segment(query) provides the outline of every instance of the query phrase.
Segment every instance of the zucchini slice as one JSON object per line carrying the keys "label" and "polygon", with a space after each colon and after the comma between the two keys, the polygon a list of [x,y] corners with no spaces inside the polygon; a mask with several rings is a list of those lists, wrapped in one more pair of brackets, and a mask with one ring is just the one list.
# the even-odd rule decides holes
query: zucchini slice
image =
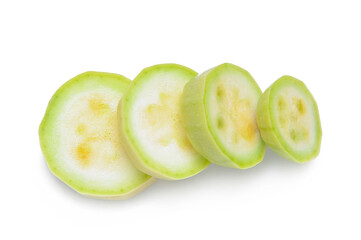
{"label": "zucchini slice", "polygon": [[284,76],[280,78],[266,90],[259,100],[257,111],[257,122],[263,139],[270,148],[280,155],[287,159],[300,163],[308,162],[314,158],[319,154],[322,136],[322,132],[319,114],[317,104],[309,90],[303,82],[290,76]]}
{"label": "zucchini slice", "polygon": [[39,129],[40,145],[49,168],[54,175],[76,191],[84,195],[97,198],[122,199],[131,197],[151,184],[155,179],[139,171],[132,165],[123,149],[118,133],[117,116],[117,104],[130,83],[129,79],[117,74],[94,72],[86,72],[71,79],[58,89],[49,102],[46,112]]}
{"label": "zucchini slice", "polygon": [[198,76],[191,81],[185,86],[182,98],[182,109],[186,132],[192,144],[198,152],[202,154],[205,158],[214,163],[223,166],[243,169],[251,167],[262,161],[265,151],[265,145],[261,138],[256,122],[256,110],[258,100],[262,93],[258,85],[249,73],[245,70],[232,64],[226,63],[209,70]]}
{"label": "zucchini slice", "polygon": [[198,74],[192,70],[178,64],[161,64],[146,68],[140,72],[138,76],[133,80],[128,90],[120,102],[118,107],[120,130],[120,135],[126,147],[126,150],[136,167],[142,171],[155,177],[164,179],[173,180],[186,178],[196,174],[204,169],[209,165],[208,161],[195,151],[186,136],[181,119],[181,111],[180,100],[184,85]]}

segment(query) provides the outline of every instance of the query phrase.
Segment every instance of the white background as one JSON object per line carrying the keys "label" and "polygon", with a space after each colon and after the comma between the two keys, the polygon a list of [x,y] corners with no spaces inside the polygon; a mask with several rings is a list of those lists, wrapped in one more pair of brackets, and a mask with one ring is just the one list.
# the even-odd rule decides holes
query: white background
{"label": "white background", "polygon": [[[360,97],[361,85],[361,8],[358,1],[307,1],[226,1],[187,1],[161,1],[157,0],[139,1],[8,1],[0,0],[0,122],[1,155],[0,174],[1,199],[0,210],[0,239],[226,239],[361,239],[361,218]],[[250,72],[263,90],[282,75],[289,74],[304,81],[318,102],[323,130],[323,140],[320,156],[308,164],[301,165],[290,162],[268,150],[263,162],[252,169],[240,170],[212,166],[196,176],[182,181],[159,181],[134,198],[123,201],[106,201],[86,198],[74,192],[50,173],[40,150],[37,132],[49,99],[59,86],[77,74],[90,70],[120,73],[133,79],[142,68],[156,64],[169,62],[179,63],[201,72],[224,62],[228,62],[241,66]]]}

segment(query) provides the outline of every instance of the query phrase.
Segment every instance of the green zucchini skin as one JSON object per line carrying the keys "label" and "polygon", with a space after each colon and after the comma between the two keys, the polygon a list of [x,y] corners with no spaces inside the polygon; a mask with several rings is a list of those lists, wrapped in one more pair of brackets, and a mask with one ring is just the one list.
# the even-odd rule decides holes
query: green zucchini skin
{"label": "green zucchini skin", "polygon": [[[320,151],[322,132],[318,108],[317,104],[311,93],[303,82],[293,77],[287,75],[280,78],[271,85],[263,94],[258,102],[257,111],[257,123],[264,141],[272,150],[284,158],[299,163],[306,163],[317,157]],[[292,150],[287,140],[283,137],[281,129],[277,124],[277,119],[275,116],[278,110],[274,105],[278,95],[286,91],[286,87],[295,88],[303,94],[308,103],[307,108],[313,117],[313,121],[312,123],[313,129],[309,129],[309,131],[315,131],[315,137],[314,144],[310,145],[306,153],[300,153]]]}
{"label": "green zucchini skin", "polygon": [[[80,95],[91,93],[92,94],[97,94],[101,91],[110,91],[115,97],[115,102],[119,100],[128,87],[130,83],[130,79],[118,74],[90,71],[78,75],[68,81],[59,88],[52,97],[48,104],[45,114],[39,127],[39,138],[41,149],[49,169],[53,174],[72,189],[81,194],[88,197],[106,199],[126,199],[132,197],[152,184],[156,179],[137,170],[131,164],[126,158],[118,160],[124,161],[124,166],[131,171],[127,180],[116,179],[115,183],[105,187],[101,187],[110,183],[108,182],[99,182],[86,175],[87,168],[84,168],[79,171],[75,169],[70,169],[66,167],[66,161],[75,161],[73,160],[66,160],[62,154],[69,149],[64,147],[70,139],[61,137],[61,116],[66,113],[69,103],[74,102],[74,98]],[[102,149],[97,149],[94,151],[102,151]],[[83,176],[81,172],[85,173]]]}
{"label": "green zucchini skin", "polygon": [[[165,74],[169,77],[167,81],[181,81],[185,83],[191,80],[197,73],[191,69],[177,64],[159,64],[143,69],[132,82],[128,90],[119,103],[118,108],[118,119],[120,136],[125,147],[127,153],[135,166],[143,172],[157,178],[168,180],[177,180],[190,177],[204,170],[209,164],[207,160],[195,151],[191,145],[189,146],[192,148],[189,161],[193,163],[186,166],[177,166],[176,168],[169,166],[175,156],[175,155],[169,157],[168,162],[169,164],[162,162],[155,158],[149,150],[147,151],[144,145],[150,139],[142,139],[134,133],[141,130],[135,128],[135,123],[136,119],[132,118],[132,112],[138,100],[143,97],[138,93],[149,87],[152,82],[157,82],[157,76],[161,76]],[[153,148],[161,152],[164,150],[156,144]],[[154,83],[153,89],[155,93],[159,87]],[[183,91],[183,85],[180,91]],[[174,80],[176,78],[179,80]]]}
{"label": "green zucchini skin", "polygon": [[[251,168],[262,161],[265,153],[265,145],[260,136],[257,142],[258,146],[253,153],[248,156],[236,156],[225,149],[215,135],[211,130],[209,115],[207,116],[207,101],[206,97],[207,93],[207,85],[216,75],[224,72],[231,71],[245,78],[247,82],[251,85],[257,96],[261,96],[261,91],[257,84],[249,73],[245,70],[232,64],[224,63],[197,76],[185,86],[182,97],[182,116],[187,135],[195,149],[207,159],[213,163],[221,166],[242,169]],[[255,119],[255,108],[253,114]],[[259,136],[258,129],[256,134]]]}

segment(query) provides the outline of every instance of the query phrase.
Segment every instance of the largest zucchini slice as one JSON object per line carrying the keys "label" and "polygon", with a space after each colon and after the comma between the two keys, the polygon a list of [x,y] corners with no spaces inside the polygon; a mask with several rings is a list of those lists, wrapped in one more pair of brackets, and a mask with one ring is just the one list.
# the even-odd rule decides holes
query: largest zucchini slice
{"label": "largest zucchini slice", "polygon": [[118,102],[130,83],[129,79],[117,74],[94,72],[86,72],[71,79],[56,91],[49,103],[46,112],[39,129],[40,142],[42,150],[49,168],[53,174],[79,193],[92,197],[113,199],[130,197],[150,185],[155,179],[137,170],[130,162],[124,151],[118,135],[116,110]]}

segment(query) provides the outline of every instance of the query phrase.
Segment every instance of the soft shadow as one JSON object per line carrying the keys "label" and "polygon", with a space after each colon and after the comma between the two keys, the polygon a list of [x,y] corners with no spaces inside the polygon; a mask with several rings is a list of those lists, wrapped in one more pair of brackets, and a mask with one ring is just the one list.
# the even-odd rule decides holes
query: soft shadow
{"label": "soft shadow", "polygon": [[51,181],[53,186],[55,187],[70,199],[77,202],[84,204],[108,206],[117,205],[128,206],[145,203],[150,200],[152,201],[166,196],[170,194],[176,194],[180,195],[189,194],[205,187],[215,185],[215,187],[219,187],[221,185],[228,186],[236,183],[257,181],[259,178],[267,173],[277,172],[277,174],[283,174],[289,176],[290,174],[295,175],[302,174],[309,169],[312,162],[305,164],[298,164],[285,159],[279,156],[271,150],[267,148],[264,160],[256,166],[251,168],[242,170],[223,167],[212,164],[206,169],[200,173],[192,177],[186,179],[174,181],[161,180],[159,179],[151,186],[132,198],[124,200],[106,200],[86,197],[78,193],[69,187],[59,179],[52,174],[48,168],[43,156],[43,168],[47,173],[48,181]]}
{"label": "soft shadow", "polygon": [[[304,174],[308,170],[311,163],[303,164],[292,162],[279,156],[270,149],[267,148],[264,160],[256,166],[248,169],[243,170],[223,167],[213,164],[212,164],[206,169],[200,173],[190,178],[174,181],[159,180],[152,186],[150,191],[145,192],[143,196],[153,198],[162,197],[162,195],[175,194],[183,193],[181,194],[187,194],[193,192],[208,186],[213,186],[217,187],[222,186],[229,186],[233,184],[245,183],[249,183],[253,181],[259,181],[259,179],[267,174],[272,177],[272,174],[284,175],[285,179],[292,175]],[[268,181],[268,179],[264,177],[263,181]]]}
{"label": "soft shadow", "polygon": [[42,156],[42,165],[44,172],[46,172],[47,181],[49,181],[54,188],[62,194],[67,197],[67,199],[81,204],[98,205],[106,206],[117,205],[123,205],[127,206],[130,204],[136,204],[137,201],[143,201],[147,200],[139,196],[148,191],[152,186],[149,187],[142,192],[132,198],[123,200],[117,200],[101,199],[88,197],[78,193],[66,184],[53,174],[48,167],[44,156]]}

